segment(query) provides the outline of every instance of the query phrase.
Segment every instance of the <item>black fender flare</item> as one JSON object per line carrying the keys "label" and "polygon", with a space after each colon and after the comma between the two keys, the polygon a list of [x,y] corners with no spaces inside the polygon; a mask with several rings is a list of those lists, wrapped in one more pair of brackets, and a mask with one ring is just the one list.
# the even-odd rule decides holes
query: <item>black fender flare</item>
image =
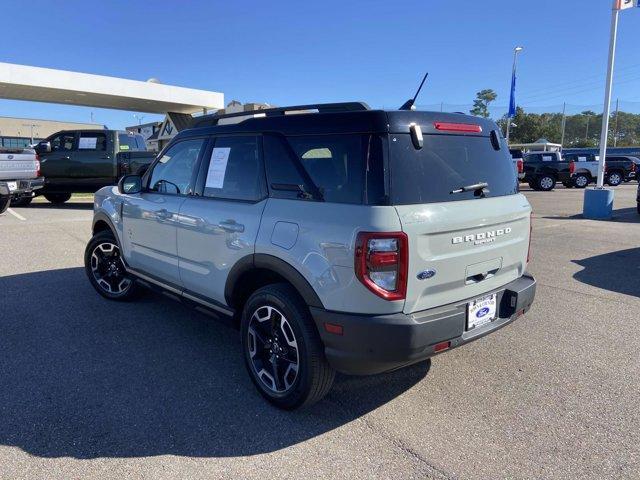
{"label": "black fender flare", "polygon": [[291,265],[285,261],[277,257],[271,255],[259,253],[245,256],[241,259],[233,266],[228,275],[226,280],[224,293],[226,302],[229,306],[233,304],[233,293],[237,283],[240,279],[242,275],[253,269],[260,269],[269,270],[279,275],[292,284],[309,306],[319,308],[325,308],[314,289],[303,275]]}
{"label": "black fender flare", "polygon": [[105,222],[109,227],[117,240],[117,231],[111,219],[108,215],[103,212],[98,212],[94,214],[92,222],[92,234],[95,230],[95,227],[98,222],[101,221]]}

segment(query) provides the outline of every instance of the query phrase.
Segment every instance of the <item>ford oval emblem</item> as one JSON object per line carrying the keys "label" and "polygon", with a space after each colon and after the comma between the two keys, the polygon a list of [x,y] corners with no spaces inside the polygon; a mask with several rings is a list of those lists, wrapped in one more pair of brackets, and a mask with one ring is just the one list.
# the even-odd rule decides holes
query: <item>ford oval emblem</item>
{"label": "ford oval emblem", "polygon": [[12,160],[14,157],[13,155],[9,154],[8,156],[8,160]]}
{"label": "ford oval emblem", "polygon": [[432,269],[427,269],[417,274],[417,278],[420,280],[424,280],[429,279],[435,276],[436,274],[436,270]]}
{"label": "ford oval emblem", "polygon": [[485,316],[489,313],[490,309],[488,307],[484,307],[477,312],[476,315],[477,318],[481,318]]}

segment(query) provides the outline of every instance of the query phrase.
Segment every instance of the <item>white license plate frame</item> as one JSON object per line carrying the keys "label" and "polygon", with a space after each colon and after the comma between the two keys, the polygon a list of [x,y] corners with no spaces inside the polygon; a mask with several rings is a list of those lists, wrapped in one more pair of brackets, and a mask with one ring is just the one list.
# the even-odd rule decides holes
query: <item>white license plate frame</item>
{"label": "white license plate frame", "polygon": [[467,321],[466,330],[468,331],[480,328],[494,321],[497,317],[498,310],[497,301],[497,293],[491,294],[476,298],[467,304]]}

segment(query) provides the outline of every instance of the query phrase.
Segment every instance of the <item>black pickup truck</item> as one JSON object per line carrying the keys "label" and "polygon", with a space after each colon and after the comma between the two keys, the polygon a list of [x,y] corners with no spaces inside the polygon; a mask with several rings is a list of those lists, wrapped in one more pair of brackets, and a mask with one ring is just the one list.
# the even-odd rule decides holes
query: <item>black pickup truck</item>
{"label": "black pickup truck", "polygon": [[563,159],[560,152],[530,152],[525,154],[523,159],[524,181],[528,183],[531,188],[535,190],[548,191],[553,189],[558,181],[567,184],[571,182],[573,171],[573,162]]}
{"label": "black pickup truck", "polygon": [[[136,173],[147,166],[154,160],[156,153],[146,151],[146,145],[143,136],[124,131],[110,130],[71,130],[58,132],[37,144],[36,150],[40,157],[42,175],[45,179],[45,185],[37,194],[56,204],[63,203],[70,199],[72,193],[92,193],[105,186],[117,184],[119,178],[126,174]],[[29,204],[31,197],[20,199],[22,205]]]}

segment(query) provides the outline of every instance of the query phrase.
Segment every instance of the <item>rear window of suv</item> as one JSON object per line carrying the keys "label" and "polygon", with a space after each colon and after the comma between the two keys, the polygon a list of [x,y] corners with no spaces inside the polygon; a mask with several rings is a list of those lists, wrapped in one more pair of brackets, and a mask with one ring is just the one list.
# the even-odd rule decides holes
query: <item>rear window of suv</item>
{"label": "rear window of suv", "polygon": [[425,135],[423,148],[418,150],[414,147],[409,134],[393,134],[390,138],[391,203],[396,205],[434,203],[474,199],[474,192],[450,193],[465,186],[486,182],[488,186],[484,191],[486,198],[517,194],[517,183],[511,157],[504,144],[500,150],[493,149],[490,137],[449,135]]}

